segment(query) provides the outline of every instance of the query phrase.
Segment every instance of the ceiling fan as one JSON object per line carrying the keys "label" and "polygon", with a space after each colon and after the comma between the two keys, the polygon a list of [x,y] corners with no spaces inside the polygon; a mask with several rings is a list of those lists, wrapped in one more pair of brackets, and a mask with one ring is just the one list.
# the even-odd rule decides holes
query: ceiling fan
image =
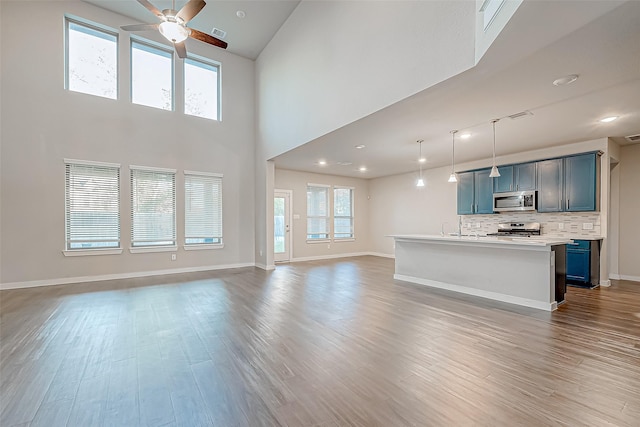
{"label": "ceiling fan", "polygon": [[121,26],[121,29],[127,31],[143,31],[158,30],[168,40],[172,43],[176,52],[180,58],[187,58],[187,53],[184,41],[189,37],[225,49],[227,48],[227,43],[208,34],[186,26],[186,24],[198,14],[206,4],[204,0],[190,0],[178,11],[175,10],[175,0],[172,1],[172,8],[161,11],[147,0],[135,0],[159,18],[162,22],[158,24],[140,24]]}

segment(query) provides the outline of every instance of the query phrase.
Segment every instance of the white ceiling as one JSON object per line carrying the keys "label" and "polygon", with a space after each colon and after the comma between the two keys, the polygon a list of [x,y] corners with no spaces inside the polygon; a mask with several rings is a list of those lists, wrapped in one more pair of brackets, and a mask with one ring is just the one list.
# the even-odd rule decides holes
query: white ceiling
{"label": "white ceiling", "polygon": [[[497,156],[611,136],[618,142],[625,143],[624,135],[640,134],[640,2],[632,0],[545,47],[506,65],[503,58],[508,50],[517,51],[536,33],[523,32],[521,22],[532,16],[545,18],[553,15],[554,2],[531,2],[522,7],[476,67],[429,89],[281,155],[274,159],[277,168],[369,178],[398,174],[418,170],[418,140],[423,139],[423,153],[427,158],[427,168],[449,165],[451,161],[451,129],[471,132],[472,137],[466,140],[456,140],[456,163],[490,158],[492,146],[491,119],[504,117],[525,110],[531,111],[534,115],[515,120],[506,118],[496,124]],[[551,84],[556,78],[573,73],[581,75],[578,81],[569,86],[557,87]],[[600,123],[598,119],[612,115],[621,116],[617,121],[607,124]],[[542,36],[550,21],[531,26]],[[555,2],[563,7],[583,6],[576,2]],[[367,173],[358,172],[359,166],[367,166]],[[318,160],[327,160],[327,166],[318,166]],[[355,149],[358,144],[366,145],[365,149]]]}
{"label": "white ceiling", "polygon": [[[243,0],[206,0],[207,4],[196,17],[189,22],[188,26],[210,34],[213,28],[217,28],[227,32],[225,40],[228,44],[227,50],[238,55],[251,59],[255,59],[290,15],[301,0],[255,0],[251,1]],[[100,7],[132,18],[132,21],[123,22],[122,25],[137,23],[155,23],[159,21],[146,8],[134,0],[82,0]],[[172,4],[171,0],[149,0],[152,4],[161,10],[171,8]],[[187,0],[175,0],[177,11],[185,4]],[[240,10],[245,11],[245,17],[241,19],[235,14]],[[191,40],[186,43],[200,43],[197,41]]]}

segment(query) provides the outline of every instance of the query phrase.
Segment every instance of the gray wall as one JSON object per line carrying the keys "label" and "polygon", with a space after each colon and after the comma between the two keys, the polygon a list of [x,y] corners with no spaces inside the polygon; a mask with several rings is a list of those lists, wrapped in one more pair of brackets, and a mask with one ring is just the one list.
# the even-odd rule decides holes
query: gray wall
{"label": "gray wall", "polygon": [[[190,39],[187,47],[194,53],[219,61],[222,65],[222,122],[217,122],[180,114],[182,73],[180,65],[175,70],[177,111],[169,112],[131,104],[129,100],[129,36],[120,32],[119,69],[119,99],[115,101],[64,90],[64,12],[116,28],[131,23],[130,19],[81,2],[56,2],[3,2],[1,20],[1,104],[1,188],[2,194],[0,283],[39,281],[94,276],[155,272],[169,269],[186,270],[254,262],[254,174],[253,170],[254,142],[254,62]],[[178,250],[177,261],[170,261],[170,253],[130,254],[130,201],[129,168],[130,164],[177,169],[177,227],[179,244],[184,236],[184,170],[223,173],[224,223],[225,248],[218,250],[190,251]],[[120,255],[64,257],[64,158],[121,163],[121,237],[124,250]],[[163,40],[154,33],[144,33],[158,42]]]}
{"label": "gray wall", "polygon": [[618,266],[620,277],[640,281],[640,144],[623,146],[620,149],[619,177],[620,181],[620,202],[619,221],[620,225],[619,248],[619,262]]}

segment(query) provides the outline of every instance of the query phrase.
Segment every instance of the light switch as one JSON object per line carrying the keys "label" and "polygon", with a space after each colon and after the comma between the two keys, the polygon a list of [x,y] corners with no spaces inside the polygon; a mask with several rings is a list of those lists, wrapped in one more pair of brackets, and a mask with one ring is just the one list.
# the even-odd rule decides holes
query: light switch
{"label": "light switch", "polygon": [[298,214],[294,214],[293,217],[293,219],[300,219],[300,215]]}

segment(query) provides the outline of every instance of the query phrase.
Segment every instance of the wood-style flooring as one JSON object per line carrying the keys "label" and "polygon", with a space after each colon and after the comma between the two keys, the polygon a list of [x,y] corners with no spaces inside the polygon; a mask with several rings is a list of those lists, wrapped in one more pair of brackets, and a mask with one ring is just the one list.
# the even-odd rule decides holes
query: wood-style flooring
{"label": "wood-style flooring", "polygon": [[553,425],[580,426],[640,426],[640,283],[615,281],[610,288],[590,289],[568,288],[567,303],[553,314],[427,288],[393,280],[393,260],[374,257],[279,265],[272,273],[255,268],[1,291],[0,426],[230,426],[530,426]]}

